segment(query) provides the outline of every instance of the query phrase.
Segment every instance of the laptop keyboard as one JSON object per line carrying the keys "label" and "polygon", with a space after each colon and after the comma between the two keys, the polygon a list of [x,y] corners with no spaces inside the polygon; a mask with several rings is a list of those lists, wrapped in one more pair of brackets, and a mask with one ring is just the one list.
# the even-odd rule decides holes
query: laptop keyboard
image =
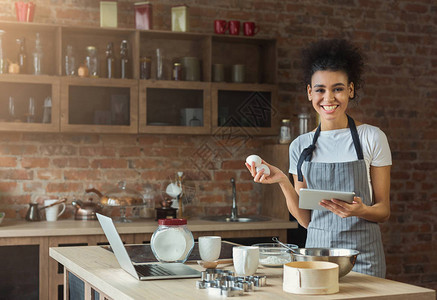
{"label": "laptop keyboard", "polygon": [[134,266],[139,275],[146,277],[153,276],[162,276],[175,275],[174,273],[164,268],[160,265],[156,264],[146,264],[144,265],[134,265]]}

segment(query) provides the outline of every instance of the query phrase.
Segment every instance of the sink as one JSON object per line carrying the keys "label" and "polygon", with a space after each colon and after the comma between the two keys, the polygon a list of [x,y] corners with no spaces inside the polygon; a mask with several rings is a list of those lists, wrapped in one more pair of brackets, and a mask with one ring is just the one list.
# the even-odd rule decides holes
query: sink
{"label": "sink", "polygon": [[261,222],[270,220],[271,219],[267,217],[257,216],[244,216],[238,217],[235,219],[231,219],[231,217],[229,216],[208,216],[201,218],[204,220],[219,222]]}

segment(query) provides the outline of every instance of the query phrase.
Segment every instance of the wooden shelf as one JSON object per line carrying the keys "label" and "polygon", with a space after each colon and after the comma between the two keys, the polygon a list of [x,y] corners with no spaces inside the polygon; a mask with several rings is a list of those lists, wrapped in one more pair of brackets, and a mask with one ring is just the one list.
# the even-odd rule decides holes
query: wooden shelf
{"label": "wooden shelf", "polygon": [[[7,74],[0,75],[0,89],[21,90],[14,83],[26,84],[32,90],[37,85],[50,85],[53,103],[51,124],[0,122],[0,131],[16,131],[122,133],[213,134],[240,128],[240,134],[261,135],[277,134],[278,126],[274,126],[277,98],[276,75],[276,40],[251,37],[241,37],[194,33],[116,28],[104,28],[10,22],[0,22],[0,29],[5,31],[3,38],[4,57],[14,61],[18,53],[17,38],[24,37],[26,42],[27,61],[30,65],[35,42],[36,33],[39,33],[43,49],[43,75],[35,76],[24,74],[11,75]],[[225,98],[234,99],[229,101],[243,101],[252,95],[257,95],[264,99],[263,116],[267,118],[260,122],[256,120],[232,123],[220,123],[219,113],[223,112],[222,106],[227,104]],[[68,45],[72,45],[77,67],[85,61],[87,46],[95,46],[98,52],[99,64],[99,78],[84,78],[65,76],[65,52]],[[176,62],[180,62],[183,57],[197,57],[201,64],[201,81],[171,81],[172,66]],[[120,42],[127,39],[129,47],[128,55],[129,59],[128,79],[120,79],[119,62]],[[116,69],[114,78],[107,80],[105,68],[105,50],[109,42],[113,43]],[[203,120],[199,126],[188,126],[182,119],[182,111],[188,109],[202,109]],[[233,64],[245,64],[245,84],[230,83],[230,71]],[[151,79],[140,79],[140,57],[149,57],[151,61]],[[213,64],[223,64],[225,68],[225,82],[219,83],[212,82],[212,68]],[[114,107],[116,100],[128,103],[127,115],[114,121]],[[156,52],[158,48],[163,52],[163,80],[156,80]],[[228,117],[234,117],[235,104],[228,113]],[[0,104],[4,106],[8,99],[7,94]],[[255,99],[253,105],[259,100]]]}

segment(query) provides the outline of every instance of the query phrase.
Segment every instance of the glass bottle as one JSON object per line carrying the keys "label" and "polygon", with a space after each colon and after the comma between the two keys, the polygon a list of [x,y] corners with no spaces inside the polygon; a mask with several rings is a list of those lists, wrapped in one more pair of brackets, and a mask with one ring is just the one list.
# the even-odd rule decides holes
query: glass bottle
{"label": "glass bottle", "polygon": [[5,32],[4,30],[0,30],[0,74],[3,74],[5,69],[5,60],[3,56],[2,39],[2,37]]}
{"label": "glass bottle", "polygon": [[51,115],[52,101],[50,96],[44,100],[43,113],[43,118],[42,122],[45,123],[51,123]]}
{"label": "glass bottle", "polygon": [[115,73],[114,70],[114,63],[113,48],[113,44],[114,43],[110,42],[107,44],[106,55],[106,74],[107,78],[113,78]]}
{"label": "glass bottle", "polygon": [[128,44],[126,40],[124,40],[121,42],[120,51],[120,66],[121,76],[119,76],[123,79],[128,78],[127,76],[128,72]]}
{"label": "glass bottle", "polygon": [[98,77],[98,60],[97,56],[96,47],[94,46],[89,46],[85,49],[87,50],[86,63],[86,67],[88,68],[89,76],[92,77]]}
{"label": "glass bottle", "polygon": [[41,43],[40,38],[40,34],[38,33],[36,33],[35,50],[34,48],[33,57],[33,73],[34,75],[38,75],[42,74],[42,63],[43,52]]}
{"label": "glass bottle", "polygon": [[27,118],[27,122],[29,123],[33,123],[35,118],[35,101],[33,97],[30,97],[29,100],[28,111]]}
{"label": "glass bottle", "polygon": [[15,120],[15,102],[14,97],[10,96],[9,99],[9,121],[11,121],[11,122]]}
{"label": "glass bottle", "polygon": [[290,123],[290,119],[282,119],[281,124],[279,142],[281,144],[289,144],[291,141],[292,140]]}
{"label": "glass bottle", "polygon": [[65,72],[67,76],[72,76],[76,75],[76,63],[73,48],[71,45],[67,45],[65,59]]}
{"label": "glass bottle", "polygon": [[310,127],[310,122],[311,116],[306,107],[304,107],[303,109],[302,107],[302,112],[298,114],[299,124],[299,135],[301,135],[308,132],[310,130],[309,125]]}
{"label": "glass bottle", "polygon": [[20,68],[20,73],[22,74],[26,74],[27,72],[27,59],[25,47],[25,39],[26,38],[22,37],[16,40],[19,46],[19,51],[17,56],[17,60]]}
{"label": "glass bottle", "polygon": [[161,49],[157,47],[156,52],[157,63],[156,66],[157,67],[156,78],[158,80],[162,80],[163,78],[163,54]]}

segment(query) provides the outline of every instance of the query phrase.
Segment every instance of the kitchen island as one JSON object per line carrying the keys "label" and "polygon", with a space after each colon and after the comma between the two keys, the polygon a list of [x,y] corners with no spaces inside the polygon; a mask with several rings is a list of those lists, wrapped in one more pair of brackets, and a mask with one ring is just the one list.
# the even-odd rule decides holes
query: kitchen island
{"label": "kitchen island", "polygon": [[[195,288],[197,279],[178,279],[139,281],[121,269],[113,253],[98,246],[87,246],[83,247],[56,247],[50,248],[50,256],[64,266],[65,285],[68,281],[68,271],[74,274],[85,282],[85,299],[91,299],[91,295],[95,291],[99,293],[100,299],[167,299],[217,299],[217,296],[208,295],[208,290]],[[282,290],[282,268],[271,268],[259,267],[256,275],[267,275],[267,286],[261,287],[252,292],[244,292],[244,299],[261,299],[265,300],[292,299],[399,299],[434,300],[437,294],[433,290],[353,272],[340,279],[340,289],[339,293],[328,295],[299,295],[287,293]],[[189,265],[199,270],[204,270],[195,263]],[[68,299],[67,294],[67,289],[64,289],[64,299]]]}
{"label": "kitchen island", "polygon": [[[34,277],[38,288],[39,299],[59,299],[58,294],[64,284],[63,279],[62,267],[54,260],[49,257],[49,247],[105,245],[107,241],[98,221],[59,220],[55,222],[40,221],[36,222],[29,222],[22,220],[5,219],[0,226],[0,246],[14,254],[17,248],[26,248],[34,254],[36,263],[37,273],[25,277]],[[204,235],[220,235],[223,239],[268,238],[276,236],[281,240],[287,240],[287,229],[297,229],[297,223],[279,219],[273,219],[263,222],[239,223],[232,223],[208,221],[197,218],[189,218],[187,227],[192,231],[194,238]],[[148,219],[133,219],[132,223],[116,223],[117,229],[123,241],[127,244],[139,244],[149,242],[152,234],[158,225],[156,220]],[[4,276],[9,277],[9,271],[5,269]]]}

